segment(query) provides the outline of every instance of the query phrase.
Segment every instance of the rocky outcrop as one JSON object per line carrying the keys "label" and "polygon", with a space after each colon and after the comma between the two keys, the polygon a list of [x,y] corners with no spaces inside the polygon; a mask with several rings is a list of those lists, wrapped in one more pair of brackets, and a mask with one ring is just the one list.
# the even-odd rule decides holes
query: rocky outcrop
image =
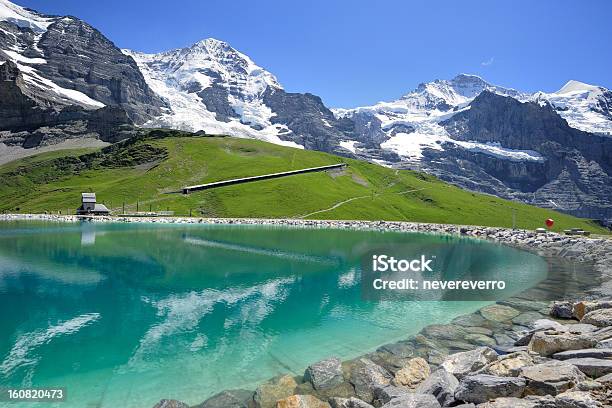
{"label": "rocky outcrop", "polygon": [[74,17],[65,17],[56,20],[41,37],[37,45],[41,49],[47,63],[36,66],[42,76],[49,79],[63,88],[78,90],[93,99],[107,105],[117,105],[123,107],[133,121],[137,123],[142,123],[151,117],[160,113],[165,104],[147,85],[141,72],[133,59],[127,56],[100,32],[88,24]]}
{"label": "rocky outcrop", "polygon": [[0,66],[0,143],[9,146],[17,146],[27,150],[43,145],[54,145],[69,139],[82,138],[94,138],[106,142],[113,142],[131,137],[138,133],[126,111],[119,105],[96,108],[73,105],[55,97],[52,93],[48,93],[26,86],[21,70],[13,63],[8,61]]}
{"label": "rocky outcrop", "polygon": [[288,93],[281,89],[268,87],[263,96],[263,101],[276,115],[271,119],[272,123],[286,125],[293,133],[280,135],[281,139],[292,141],[301,145],[308,149],[332,152],[345,137],[343,133],[335,127],[336,119],[333,114],[323,103],[320,97],[312,94]]}
{"label": "rocky outcrop", "polygon": [[505,148],[535,151],[542,155],[542,161],[515,161],[457,147],[450,144],[445,145],[443,150],[426,150],[424,168],[443,179],[473,190],[491,193],[504,197],[519,199],[535,205],[551,207],[550,200],[556,204],[555,208],[578,216],[603,219],[612,217],[612,177],[612,138],[590,134],[570,127],[549,104],[523,103],[513,98],[484,91],[470,103],[470,109],[456,114],[442,124],[454,140],[484,143],[497,143]]}

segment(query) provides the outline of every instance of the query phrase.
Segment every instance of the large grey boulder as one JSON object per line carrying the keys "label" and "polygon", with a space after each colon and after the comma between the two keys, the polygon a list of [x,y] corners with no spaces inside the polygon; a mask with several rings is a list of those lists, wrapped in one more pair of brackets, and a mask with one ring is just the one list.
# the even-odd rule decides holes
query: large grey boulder
{"label": "large grey boulder", "polygon": [[363,358],[356,361],[352,362],[349,368],[349,381],[354,386],[356,397],[370,403],[374,400],[374,395],[375,389],[386,387],[391,383],[392,376],[387,370],[368,359]]}
{"label": "large grey boulder", "polygon": [[254,391],[252,391],[237,389],[239,390],[229,390],[223,391],[211,397],[202,403],[196,406],[195,408],[250,408],[253,404]]}
{"label": "large grey boulder", "polygon": [[186,404],[182,402],[175,400],[171,400],[163,399],[154,406],[153,408],[189,408],[189,405]]}
{"label": "large grey boulder", "polygon": [[392,400],[382,406],[382,408],[440,408],[440,405],[436,399],[432,395],[424,394],[406,394],[404,396],[392,399]]}
{"label": "large grey boulder", "polygon": [[550,356],[556,353],[569,350],[576,350],[594,347],[597,342],[592,336],[584,334],[579,334],[562,331],[545,331],[534,333],[529,343],[528,347],[529,351],[537,353],[543,356]]}
{"label": "large grey boulder", "polygon": [[460,382],[458,387],[455,392],[455,399],[478,404],[501,397],[518,397],[522,396],[526,386],[526,379],[515,377],[501,377],[485,374],[478,374],[464,377]]}
{"label": "large grey boulder", "polygon": [[333,387],[340,384],[344,381],[342,372],[341,361],[337,358],[333,358],[325,359],[309,366],[306,370],[304,375],[304,379],[310,382],[315,389],[319,390]]}
{"label": "large grey boulder", "polygon": [[586,376],[575,366],[562,361],[551,361],[521,368],[520,376],[526,379],[527,383],[526,394],[535,395],[557,395],[573,387],[580,382],[585,380]]}
{"label": "large grey boulder", "polygon": [[295,379],[289,375],[283,375],[285,376],[276,377],[259,386],[255,392],[254,401],[257,408],[276,408],[276,403],[277,401],[291,396],[294,392],[297,386]]}
{"label": "large grey boulder", "polygon": [[487,364],[498,359],[498,354],[492,349],[488,347],[479,347],[479,348],[469,351],[457,353],[450,355],[442,362],[441,367],[459,379],[482,368]]}
{"label": "large grey boulder", "polygon": [[375,402],[379,405],[383,405],[392,400],[396,398],[402,397],[408,394],[411,394],[411,392],[408,388],[395,386],[394,385],[390,385],[382,388],[377,388],[375,391]]}
{"label": "large grey boulder", "polygon": [[591,324],[598,327],[605,327],[612,326],[612,309],[608,308],[604,309],[599,309],[589,312],[581,319],[581,323]]}
{"label": "large grey boulder", "polygon": [[448,406],[455,401],[454,394],[459,382],[455,376],[451,374],[443,368],[440,368],[433,373],[415,389],[415,393],[426,394],[431,394],[435,396],[441,406]]}
{"label": "large grey boulder", "polygon": [[591,349],[572,350],[556,353],[552,357],[559,360],[566,360],[576,358],[584,358],[588,357],[593,358],[612,358],[612,348],[589,348]]}
{"label": "large grey boulder", "polygon": [[596,378],[612,373],[612,360],[606,359],[601,359],[589,357],[582,358],[574,358],[566,360],[565,361],[570,364],[575,365],[582,372],[590,377]]}

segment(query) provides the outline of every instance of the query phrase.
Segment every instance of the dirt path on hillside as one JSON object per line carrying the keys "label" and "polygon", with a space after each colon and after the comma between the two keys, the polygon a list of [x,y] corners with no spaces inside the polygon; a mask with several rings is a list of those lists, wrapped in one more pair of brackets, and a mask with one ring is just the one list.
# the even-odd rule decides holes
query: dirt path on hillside
{"label": "dirt path on hillside", "polygon": [[313,212],[302,216],[296,218],[303,219],[309,217],[313,215],[325,212],[331,211],[343,205],[352,201],[360,199],[376,197],[387,194],[396,194],[400,195],[423,190],[428,189],[428,187],[424,188],[409,190],[404,191],[395,193],[379,193],[372,195],[371,194],[362,196],[354,197],[342,201],[337,203],[331,207]]}

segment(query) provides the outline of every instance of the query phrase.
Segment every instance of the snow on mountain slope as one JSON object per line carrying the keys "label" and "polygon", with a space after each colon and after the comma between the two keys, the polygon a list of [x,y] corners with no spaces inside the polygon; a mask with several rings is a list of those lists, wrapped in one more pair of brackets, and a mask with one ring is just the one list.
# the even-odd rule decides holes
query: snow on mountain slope
{"label": "snow on mountain slope", "polygon": [[277,134],[289,131],[285,126],[271,123],[273,114],[270,108],[265,105],[262,99],[264,91],[269,87],[283,89],[274,76],[255,64],[250,58],[234,49],[224,42],[210,38],[198,42],[190,47],[154,54],[145,54],[123,49],[125,54],[135,59],[150,88],[168,102],[170,110],[143,125],[149,127],[169,127],[192,131],[204,130],[208,133],[224,133],[244,137],[253,137],[279,144],[297,147],[302,147],[294,142],[280,140]]}
{"label": "snow on mountain slope", "polygon": [[587,84],[574,80],[570,80],[559,91],[552,93],[546,93],[540,92],[536,93],[532,96],[532,100],[539,101],[544,100],[552,104],[560,116],[564,118],[570,126],[583,131],[610,136],[612,136],[612,92],[605,88]]}
{"label": "snow on mountain slope", "polygon": [[382,129],[390,138],[381,144],[381,148],[393,151],[406,161],[418,162],[422,157],[422,151],[426,148],[443,150],[443,143],[452,143],[467,149],[477,149],[482,152],[514,160],[540,160],[537,152],[528,153],[474,142],[458,142],[453,140],[448,133],[439,123],[449,118],[458,112],[469,109],[469,103],[485,89],[500,94],[524,101],[530,96],[515,90],[492,85],[475,75],[461,74],[450,80],[437,80],[419,85],[415,90],[394,101],[388,102],[381,102],[373,106],[350,109],[334,109],[334,114],[339,118],[349,118],[358,113],[371,114],[381,122]]}
{"label": "snow on mountain slope", "polygon": [[[47,63],[43,51],[37,46],[42,36],[48,29],[50,25],[61,19],[61,17],[55,17],[45,16],[17,5],[6,0],[0,0],[0,22],[9,23],[3,27],[0,23],[0,40],[4,37],[10,39],[10,42],[0,41],[0,63],[4,60],[9,60],[15,63],[21,72],[25,84],[42,92],[54,95],[52,99],[67,104],[76,104],[88,108],[97,108],[104,107],[104,104],[76,90],[61,87],[48,78],[46,78],[34,66]],[[23,28],[30,29],[32,34],[22,31]]]}
{"label": "snow on mountain slope", "polygon": [[[469,109],[469,104],[484,90],[511,97],[521,102],[535,101],[544,104],[551,104],[560,116],[566,120],[569,125],[577,129],[597,134],[612,135],[612,92],[605,88],[586,84],[576,81],[570,81],[557,92],[548,94],[541,92],[530,94],[503,87],[492,85],[475,75],[461,74],[450,80],[437,80],[419,85],[415,90],[394,101],[382,102],[372,106],[349,109],[333,109],[334,114],[339,118],[351,118],[358,114],[368,114],[380,120],[382,130],[388,135],[388,139],[381,144],[381,148],[395,152],[405,161],[418,162],[422,157],[423,149],[443,150],[444,143],[451,143],[459,147],[513,160],[542,160],[538,152],[516,150],[474,142],[460,142],[452,139],[444,127],[440,126],[441,122],[464,110]],[[351,144],[350,148],[343,146],[354,153],[359,150],[357,145]]]}
{"label": "snow on mountain slope", "polygon": [[54,18],[47,17],[19,6],[6,0],[0,0],[0,21],[6,21],[23,28],[29,28],[36,33],[41,33],[47,30],[47,28],[54,20]]}

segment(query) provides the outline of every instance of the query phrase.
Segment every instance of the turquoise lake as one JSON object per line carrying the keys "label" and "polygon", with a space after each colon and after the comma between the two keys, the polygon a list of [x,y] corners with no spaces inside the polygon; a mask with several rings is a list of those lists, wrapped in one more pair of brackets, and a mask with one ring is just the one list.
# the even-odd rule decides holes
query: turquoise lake
{"label": "turquoise lake", "polygon": [[162,398],[174,398],[195,405],[218,391],[230,388],[254,388],[257,383],[280,373],[301,374],[308,364],[333,355],[345,360],[375,349],[380,345],[410,336],[428,324],[444,323],[491,302],[480,301],[400,301],[370,302],[360,299],[360,261],[370,248],[406,244],[416,252],[438,254],[444,277],[474,276],[508,280],[505,296],[517,293],[547,279],[548,265],[544,259],[527,252],[468,238],[386,232],[229,225],[69,224],[13,222],[0,225],[0,387],[67,387],[66,403],[3,403],[8,407],[151,407]]}

